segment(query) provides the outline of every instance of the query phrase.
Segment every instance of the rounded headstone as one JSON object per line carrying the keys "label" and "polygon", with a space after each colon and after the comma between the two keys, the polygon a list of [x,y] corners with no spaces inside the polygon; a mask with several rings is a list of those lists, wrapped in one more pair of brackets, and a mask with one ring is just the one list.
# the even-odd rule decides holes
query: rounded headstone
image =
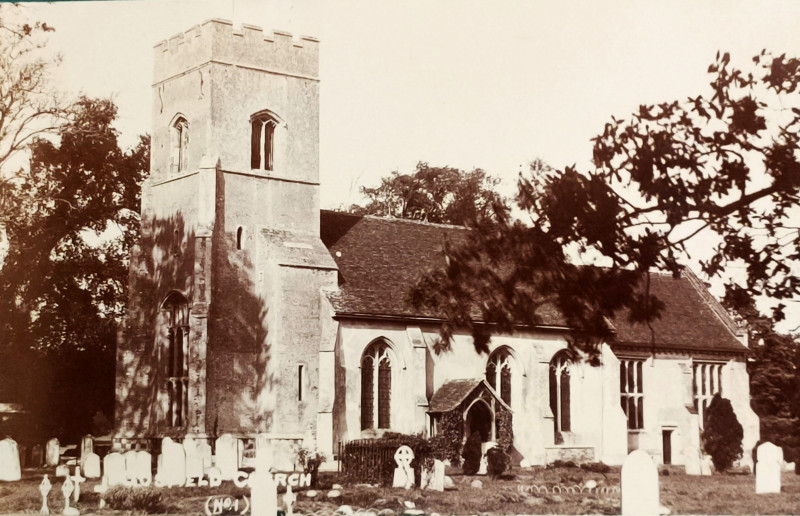
{"label": "rounded headstone", "polygon": [[647,453],[641,450],[634,450],[624,461],[621,474],[621,492],[622,516],[658,515],[659,507],[659,491],[657,467]]}

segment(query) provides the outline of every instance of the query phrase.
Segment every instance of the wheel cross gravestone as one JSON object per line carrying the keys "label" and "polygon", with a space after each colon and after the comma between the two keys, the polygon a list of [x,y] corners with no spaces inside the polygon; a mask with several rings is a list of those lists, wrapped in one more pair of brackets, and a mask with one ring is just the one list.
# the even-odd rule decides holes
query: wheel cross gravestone
{"label": "wheel cross gravestone", "polygon": [[415,483],[414,471],[411,467],[411,463],[414,458],[414,452],[409,446],[403,445],[398,448],[394,456],[394,459],[397,465],[394,472],[393,483],[393,487],[401,487],[409,490]]}

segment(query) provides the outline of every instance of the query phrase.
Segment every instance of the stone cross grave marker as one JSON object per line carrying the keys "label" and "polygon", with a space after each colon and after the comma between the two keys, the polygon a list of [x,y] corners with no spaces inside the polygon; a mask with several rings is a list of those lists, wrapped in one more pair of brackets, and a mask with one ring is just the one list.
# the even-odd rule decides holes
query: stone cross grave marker
{"label": "stone cross grave marker", "polygon": [[43,479],[39,487],[40,494],[42,495],[42,506],[40,510],[40,514],[47,515],[51,514],[49,508],[47,504],[47,499],[48,495],[52,488],[52,486],[49,480],[47,475],[45,474]]}
{"label": "stone cross grave marker", "polygon": [[220,436],[216,441],[215,465],[220,469],[222,480],[232,480],[236,477],[238,470],[238,444],[237,439],[232,435],[227,433]]}
{"label": "stone cross grave marker", "polygon": [[659,514],[659,494],[658,471],[650,456],[642,450],[634,450],[624,461],[621,473],[621,492],[622,516],[632,516],[651,515],[655,516]]}
{"label": "stone cross grave marker", "polygon": [[397,466],[394,471],[393,483],[393,487],[399,488],[411,489],[415,482],[414,472],[410,465],[414,458],[414,454],[412,449],[406,445],[402,445],[397,450],[394,456]]}
{"label": "stone cross grave marker", "polygon": [[781,489],[781,468],[783,460],[783,452],[781,448],[769,442],[765,442],[757,448],[756,479],[756,494],[776,493],[780,493]]}
{"label": "stone cross grave marker", "polygon": [[106,455],[103,460],[103,466],[104,482],[107,486],[111,487],[124,484],[126,472],[125,467],[125,461],[123,455],[117,452],[113,452]]}
{"label": "stone cross grave marker", "polygon": [[0,481],[17,481],[21,480],[21,466],[18,446],[14,440],[9,437],[0,441]]}
{"label": "stone cross grave marker", "polygon": [[92,479],[101,477],[101,464],[99,455],[95,453],[90,453],[84,458],[83,463],[84,463],[83,470],[86,477]]}
{"label": "stone cross grave marker", "polygon": [[79,500],[80,494],[80,484],[86,481],[86,478],[81,476],[81,470],[80,466],[75,466],[75,473],[73,477],[69,477],[72,481],[74,485],[74,489],[73,500],[76,504]]}
{"label": "stone cross grave marker", "polygon": [[293,516],[293,505],[296,501],[297,497],[292,491],[291,485],[287,484],[285,493],[283,497],[283,501],[285,505],[286,509],[285,516]]}
{"label": "stone cross grave marker", "polygon": [[74,490],[74,486],[69,476],[67,476],[62,486],[61,490],[65,500],[65,506],[62,512],[63,515],[68,516],[79,516],[79,511],[75,508],[70,506],[70,496]]}
{"label": "stone cross grave marker", "polygon": [[274,516],[277,511],[277,486],[272,476],[268,471],[256,470],[249,476],[249,484],[251,496],[251,516]]}
{"label": "stone cross grave marker", "polygon": [[46,464],[48,467],[57,466],[59,462],[60,458],[60,444],[58,438],[54,438],[47,441],[46,446]]}

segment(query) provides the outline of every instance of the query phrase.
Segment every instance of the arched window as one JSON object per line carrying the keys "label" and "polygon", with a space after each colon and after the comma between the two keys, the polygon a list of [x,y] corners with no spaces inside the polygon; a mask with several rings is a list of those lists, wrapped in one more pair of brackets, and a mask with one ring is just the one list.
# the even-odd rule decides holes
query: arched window
{"label": "arched window", "polygon": [[188,302],[181,294],[174,292],[167,297],[162,306],[168,327],[168,338],[166,354],[164,358],[165,364],[166,388],[168,397],[167,422],[169,427],[182,427],[186,425],[188,409],[188,340],[189,336],[188,315]]}
{"label": "arched window", "polygon": [[550,362],[549,373],[550,407],[554,416],[554,424],[557,441],[561,442],[561,433],[571,431],[570,410],[570,370],[571,362],[568,355],[565,351],[559,351]]}
{"label": "arched window", "polygon": [[171,168],[173,172],[179,172],[188,170],[188,148],[189,138],[188,123],[184,117],[178,116],[172,124],[170,137],[171,145]]}
{"label": "arched window", "polygon": [[[391,428],[391,401],[393,354],[388,344],[384,341],[376,341],[365,350],[361,360],[361,422],[362,430],[374,428]],[[377,423],[375,415],[377,407]]]}
{"label": "arched window", "polygon": [[486,377],[487,381],[498,394],[503,401],[511,406],[512,394],[512,365],[513,359],[507,347],[500,347],[491,354],[487,363],[486,372]]}
{"label": "arched window", "polygon": [[241,250],[243,245],[243,229],[240,225],[237,229],[236,236],[236,248],[237,250]]}
{"label": "arched window", "polygon": [[251,169],[273,171],[280,160],[280,155],[284,144],[283,139],[283,135],[285,128],[285,124],[273,113],[269,111],[264,111],[251,116]]}

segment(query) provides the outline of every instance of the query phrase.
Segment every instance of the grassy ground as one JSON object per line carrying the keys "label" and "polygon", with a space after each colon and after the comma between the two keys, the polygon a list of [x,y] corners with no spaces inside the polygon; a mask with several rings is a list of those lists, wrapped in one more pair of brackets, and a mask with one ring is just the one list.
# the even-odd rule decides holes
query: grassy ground
{"label": "grassy ground", "polygon": [[[584,485],[587,480],[595,480],[599,486],[619,486],[619,468],[605,474],[587,472],[577,468],[532,468],[524,470],[516,469],[503,478],[468,477],[459,474],[457,470],[450,472],[457,489],[443,493],[415,490],[407,491],[396,489],[345,485],[341,497],[334,502],[324,498],[325,490],[320,488],[318,497],[313,500],[299,493],[295,513],[331,512],[341,505],[349,505],[354,508],[370,508],[374,511],[401,513],[408,500],[427,513],[454,514],[618,514],[620,509],[620,494],[552,493],[553,485]],[[773,495],[754,495],[755,478],[751,475],[714,475],[710,477],[685,476],[680,468],[669,468],[669,474],[659,476],[661,504],[671,509],[672,514],[800,514],[800,478],[792,473],[784,473],[782,493]],[[49,473],[53,488],[48,498],[51,514],[59,514],[64,506],[60,480],[53,479],[52,470],[26,470],[22,481],[14,483],[0,483],[0,513],[36,513],[42,505],[38,487],[44,473]],[[161,490],[165,513],[172,514],[203,514],[208,496],[222,494],[242,495],[248,492],[228,482],[217,488],[174,488]],[[123,514],[109,509],[97,510],[99,495],[92,491],[96,481],[82,483],[81,499],[77,506],[82,514]],[[549,487],[547,494],[521,494],[516,487],[521,485],[544,485]],[[328,488],[338,480],[335,473],[323,473],[320,478],[324,488]],[[477,478],[483,482],[483,489],[472,488],[469,484]]]}

